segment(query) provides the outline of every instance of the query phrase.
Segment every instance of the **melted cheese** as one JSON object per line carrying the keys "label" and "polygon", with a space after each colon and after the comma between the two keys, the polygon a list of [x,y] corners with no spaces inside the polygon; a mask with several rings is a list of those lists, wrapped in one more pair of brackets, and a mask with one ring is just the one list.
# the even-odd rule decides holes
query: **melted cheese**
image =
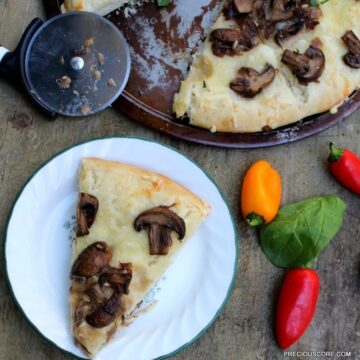
{"label": "melted cheese", "polygon": [[[73,263],[86,247],[97,241],[104,241],[114,250],[111,265],[118,267],[119,262],[127,263],[131,261],[133,268],[133,275],[129,290],[129,295],[122,296],[122,306],[127,317],[144,297],[150,289],[158,280],[171,263],[182,246],[194,233],[201,222],[210,211],[210,206],[186,189],[162,175],[153,173],[128,165],[97,159],[83,159],[78,176],[79,192],[84,192],[95,196],[99,202],[99,207],[95,221],[90,230],[90,234],[83,237],[76,238],[73,244]],[[167,256],[153,256],[149,254],[149,240],[147,231],[136,232],[134,228],[134,221],[139,214],[146,210],[162,205],[171,206],[171,209],[184,219],[186,226],[186,235],[183,241],[179,241],[176,234],[172,233],[173,243]],[[108,334],[112,329],[113,323],[104,329],[96,329],[83,322],[80,327],[74,328],[75,337],[90,353],[95,354],[108,340]],[[73,282],[71,301],[73,315],[81,296],[82,286]],[[122,326],[122,319],[118,319],[116,327]]]}
{"label": "melted cheese", "polygon": [[[211,131],[238,132],[254,132],[261,131],[265,126],[269,126],[273,129],[299,120],[305,117],[328,110],[345,99],[356,89],[360,87],[360,71],[346,66],[342,59],[347,50],[341,39],[345,32],[351,29],[360,37],[360,2],[353,0],[331,0],[321,6],[323,13],[319,25],[312,31],[305,31],[292,38],[287,45],[290,50],[298,50],[303,53],[310,45],[313,39],[318,37],[323,44],[322,49],[326,58],[326,66],[324,72],[317,82],[312,82],[306,86],[301,85],[286,65],[281,63],[281,59],[284,49],[277,45],[273,39],[268,40],[248,52],[235,56],[216,57],[212,52],[210,42],[208,37],[194,60],[187,78],[182,83],[179,93],[175,95],[173,110],[179,118],[188,115],[191,124],[205,128]],[[272,84],[253,99],[245,99],[230,89],[229,85],[232,80],[236,78],[237,71],[242,67],[251,67],[259,71],[263,70],[268,63],[278,70],[276,76]],[[220,28],[232,28],[235,22],[226,20],[222,13],[209,31]]]}

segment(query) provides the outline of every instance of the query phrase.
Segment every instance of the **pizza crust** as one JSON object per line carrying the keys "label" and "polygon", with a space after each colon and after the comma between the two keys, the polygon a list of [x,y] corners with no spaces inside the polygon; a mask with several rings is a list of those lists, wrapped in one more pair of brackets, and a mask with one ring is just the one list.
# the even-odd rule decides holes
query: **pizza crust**
{"label": "pizza crust", "polygon": [[[309,47],[313,39],[317,37],[322,41],[323,45],[322,49],[326,58],[326,66],[324,72],[317,82],[313,82],[305,86],[300,84],[296,78],[285,65],[281,63],[283,49],[271,39],[264,42],[250,51],[237,56],[225,56],[221,58],[213,55],[210,42],[208,37],[199,53],[195,57],[187,78],[182,82],[179,93],[175,95],[173,108],[178,118],[188,116],[191,124],[214,131],[229,132],[255,132],[262,131],[266,126],[274,129],[297,121],[311,115],[327,111],[348,97],[352,92],[360,87],[360,70],[352,69],[344,64],[342,57],[347,51],[341,39],[345,32],[351,28],[360,38],[360,2],[353,0],[332,0],[320,6],[323,12],[320,24],[312,31],[303,32],[292,39],[289,49],[303,52]],[[229,84],[236,76],[238,70],[242,67],[251,67],[261,72],[268,63],[278,70],[274,82],[253,99],[244,99],[229,88]],[[219,28],[229,28],[233,25],[233,21],[228,22],[222,13],[209,31]]]}
{"label": "pizza crust", "polygon": [[[132,312],[173,261],[175,256],[183,245],[196,231],[200,223],[211,211],[210,206],[191,192],[167,177],[129,165],[98,159],[91,158],[82,160],[78,176],[79,191],[95,196],[99,202],[99,207],[94,224],[91,227],[89,235],[76,238],[73,242],[73,263],[85,248],[97,241],[105,241],[113,250],[113,256],[110,265],[117,267],[119,263],[132,263],[132,278],[129,289],[129,295],[122,295],[121,304],[125,320],[130,321],[132,316]],[[179,241],[176,235],[172,233],[173,243],[167,256],[150,256],[149,251],[148,231],[136,232],[133,225],[136,217],[143,211],[161,205],[171,206],[171,210],[184,219],[186,226],[186,235],[183,241]],[[114,332],[114,323],[102,329],[93,328],[84,321],[79,327],[73,326],[75,338],[86,350],[90,355],[96,353],[109,339]],[[75,310],[80,302],[84,286],[73,281],[70,293],[70,298],[73,320]],[[121,317],[116,320],[116,328],[122,328],[125,324]]]}
{"label": "pizza crust", "polygon": [[63,13],[71,11],[84,11],[93,12],[102,16],[106,15],[116,9],[120,7],[129,2],[128,0],[65,0],[65,1],[61,8]]}

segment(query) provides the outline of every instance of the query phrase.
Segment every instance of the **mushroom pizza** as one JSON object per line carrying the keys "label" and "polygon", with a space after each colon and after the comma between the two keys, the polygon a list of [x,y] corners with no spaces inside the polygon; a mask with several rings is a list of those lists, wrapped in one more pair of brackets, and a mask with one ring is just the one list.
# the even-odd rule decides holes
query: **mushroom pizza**
{"label": "mushroom pizza", "polygon": [[129,165],[98,159],[90,158],[82,160],[78,176],[79,192],[76,212],[77,224],[77,233],[72,245],[73,254],[70,296],[72,328],[76,341],[91,358],[109,341],[116,331],[127,325],[135,315],[134,310],[163,274],[183,245],[195,232],[200,223],[210,212],[210,206],[188,190],[164,176]]}
{"label": "mushroom pizza", "polygon": [[337,106],[350,96],[360,85],[360,0],[231,0],[226,2],[223,9],[211,29],[205,42],[194,57],[189,73],[175,96],[173,107],[177,117],[182,118],[188,117],[191,124],[208,129],[213,132],[250,132],[267,131],[295,122],[308,116],[330,110],[336,111]]}

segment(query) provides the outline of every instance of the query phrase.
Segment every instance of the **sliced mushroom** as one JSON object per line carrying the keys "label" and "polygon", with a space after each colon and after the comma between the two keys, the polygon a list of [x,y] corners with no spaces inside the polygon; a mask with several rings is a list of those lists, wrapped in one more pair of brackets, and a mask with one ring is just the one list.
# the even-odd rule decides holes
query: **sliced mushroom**
{"label": "sliced mushroom", "polygon": [[76,326],[80,326],[81,323],[86,320],[87,316],[92,313],[104,304],[114,293],[113,289],[109,288],[102,287],[97,283],[90,286],[85,292],[82,298],[75,311],[75,316],[74,318]]}
{"label": "sliced mushroom", "polygon": [[88,296],[93,308],[98,306],[102,304],[112,295],[113,291],[111,288],[106,288],[102,287],[99,283],[95,283],[90,286],[85,292]]}
{"label": "sliced mushroom", "polygon": [[275,36],[275,39],[278,44],[279,45],[283,47],[286,45],[286,41],[290,38],[296,35],[301,32],[304,28],[304,21],[300,20],[297,18],[293,19],[291,19],[284,22],[277,23],[275,27],[278,30]]}
{"label": "sliced mushroom", "polygon": [[77,236],[84,236],[89,234],[89,229],[93,224],[95,220],[99,205],[98,201],[96,197],[89,194],[84,193],[80,193],[78,198],[76,215],[77,221]]}
{"label": "sliced mushroom", "polygon": [[169,251],[169,249],[172,245],[171,233],[169,229],[158,225],[154,225],[150,228],[149,232],[150,248],[150,254],[153,255],[167,255]]}
{"label": "sliced mushroom", "polygon": [[85,319],[88,313],[89,314],[92,310],[93,312],[93,307],[91,303],[91,302],[85,300],[81,300],[75,311],[74,318],[74,320],[75,326],[79,326]]}
{"label": "sliced mushroom", "polygon": [[350,53],[355,54],[356,54],[360,53],[360,41],[359,39],[353,31],[348,31],[342,38],[343,41],[346,45]]}
{"label": "sliced mushroom", "polygon": [[359,39],[353,31],[348,31],[342,38],[343,41],[346,45],[349,51],[343,58],[344,62],[349,66],[353,68],[358,69],[360,68],[360,41]]}
{"label": "sliced mushroom", "polygon": [[302,8],[302,9],[305,13],[303,16],[305,20],[305,24],[307,29],[309,29],[313,30],[320,22],[320,18],[322,15],[323,14],[321,9],[318,7],[310,7],[306,8]]}
{"label": "sliced mushroom", "polygon": [[238,27],[229,29],[220,28],[213,31],[210,36],[210,40],[212,43],[212,50],[214,55],[221,57],[225,55],[233,56],[237,54],[241,51],[248,51],[258,45],[260,40],[256,25],[250,16],[246,15],[247,16],[241,16],[237,21]]}
{"label": "sliced mushroom", "polygon": [[223,14],[226,20],[236,20],[238,17],[240,15],[238,10],[235,5],[235,3],[234,1],[229,3],[223,8]]}
{"label": "sliced mushroom", "polygon": [[321,49],[315,47],[311,45],[303,55],[297,52],[288,50],[288,49],[284,51],[281,61],[289,67],[294,75],[297,77],[300,83],[305,85],[309,83],[317,80],[322,74],[325,68],[325,58],[324,54]]}
{"label": "sliced mushroom", "polygon": [[294,5],[295,5],[294,1],[290,0],[268,0],[266,5],[265,6],[265,16],[266,20],[273,22],[288,20],[289,19],[293,16],[294,12]]}
{"label": "sliced mushroom", "polygon": [[99,284],[102,286],[110,285],[117,293],[122,294],[129,294],[129,289],[130,283],[132,279],[132,263],[120,263],[120,268],[111,267],[111,266],[106,267],[102,272],[101,276],[99,278]]}
{"label": "sliced mushroom", "polygon": [[86,316],[86,322],[90,325],[96,328],[102,328],[107,326],[111,324],[115,320],[118,313],[120,309],[120,295],[114,292],[112,296],[102,305],[93,312]]}
{"label": "sliced mushroom", "polygon": [[[274,0],[270,1],[267,1],[264,6],[265,19],[258,17],[262,16],[261,9],[253,12],[258,21],[261,32],[265,38],[269,38],[273,33],[275,36],[275,40],[279,45],[284,47],[287,40],[295,35],[299,34],[304,29],[314,29],[319,23],[322,12],[320,8],[310,6],[309,2],[305,0]],[[254,3],[254,9],[259,7],[261,3],[258,4]]]}
{"label": "sliced mushroom", "polygon": [[360,54],[355,55],[350,53],[344,55],[343,59],[346,64],[352,68],[356,69],[360,69]]}
{"label": "sliced mushroom", "polygon": [[71,274],[71,278],[74,280],[80,277],[85,277],[87,278],[97,274],[106,266],[108,265],[112,257],[112,251],[110,247],[104,242],[95,242],[82,251],[74,263],[72,269]]}
{"label": "sliced mushroom", "polygon": [[242,40],[240,41],[239,42],[240,49],[243,51],[247,51],[255,47],[260,43],[260,39],[256,23],[254,21],[251,16],[247,15],[242,15],[238,18],[237,22],[240,32],[242,36]]}
{"label": "sliced mushroom", "polygon": [[79,326],[85,319],[89,325],[100,328],[108,325],[115,320],[117,314],[120,308],[121,294],[128,294],[132,275],[132,263],[124,263],[118,268],[107,266],[103,269],[101,275],[95,283],[91,283],[85,291],[83,297],[78,306],[75,312],[75,325]]}
{"label": "sliced mushroom", "polygon": [[239,13],[248,13],[252,12],[253,8],[253,4],[254,0],[234,0],[234,4],[236,8]]}
{"label": "sliced mushroom", "polygon": [[253,5],[253,12],[252,14],[255,18],[260,19],[265,17],[265,0],[254,0]]}
{"label": "sliced mushroom", "polygon": [[252,68],[244,67],[239,70],[237,78],[230,83],[230,88],[240,95],[246,98],[252,98],[259,94],[262,90],[270,85],[274,79],[275,75],[275,70],[272,65],[267,65],[265,69],[260,73]]}
{"label": "sliced mushroom", "polygon": [[221,57],[225,55],[232,56],[236,55],[237,51],[236,49],[239,43],[240,34],[238,30],[230,29],[217,29],[212,32],[210,36],[210,40],[212,43],[212,51],[215,56]]}
{"label": "sliced mushroom", "polygon": [[168,207],[164,206],[160,206],[155,208],[147,210],[140,214],[136,219],[134,223],[134,228],[138,232],[145,228],[149,228],[150,255],[166,255],[172,243],[170,232],[170,230],[175,231],[178,235],[179,240],[181,240],[185,237],[186,227],[184,220],[180,217]]}

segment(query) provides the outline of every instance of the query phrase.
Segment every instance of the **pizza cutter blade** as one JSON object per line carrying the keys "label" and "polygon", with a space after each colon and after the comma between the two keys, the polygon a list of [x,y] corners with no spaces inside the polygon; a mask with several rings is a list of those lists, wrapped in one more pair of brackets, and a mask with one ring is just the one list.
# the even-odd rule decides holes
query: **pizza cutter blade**
{"label": "pizza cutter blade", "polygon": [[18,47],[13,53],[6,53],[1,57],[0,47],[0,73],[9,79],[14,80],[21,84],[31,98],[42,110],[51,115],[82,116],[96,113],[111,105],[122,92],[128,80],[130,71],[130,54],[128,46],[120,31],[110,22],[104,18],[94,14],[85,12],[73,12],[57,16],[42,24],[40,19],[35,20],[30,25]]}

